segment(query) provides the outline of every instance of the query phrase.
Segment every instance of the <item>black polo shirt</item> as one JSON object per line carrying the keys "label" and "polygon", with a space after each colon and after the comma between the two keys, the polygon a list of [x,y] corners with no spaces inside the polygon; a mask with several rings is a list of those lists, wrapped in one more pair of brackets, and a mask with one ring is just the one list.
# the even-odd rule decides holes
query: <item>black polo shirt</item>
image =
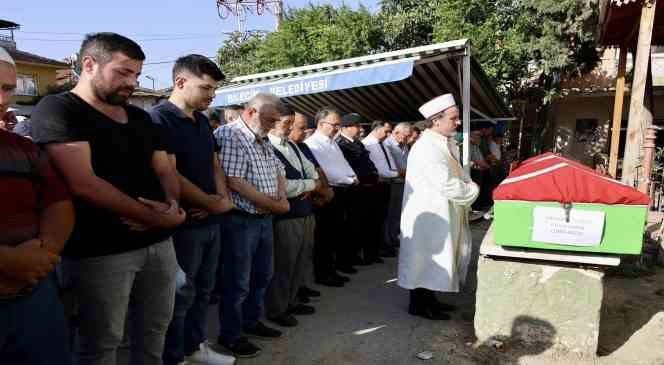
{"label": "black polo shirt", "polygon": [[[162,131],[167,140],[170,152],[175,154],[178,172],[204,192],[210,194],[217,194],[213,165],[213,159],[219,148],[214,139],[208,118],[200,112],[194,112],[194,119],[189,117],[170,101],[164,101],[153,108],[150,113],[153,121]],[[201,227],[219,222],[220,215],[211,215],[204,219],[193,219],[188,215],[186,222],[180,228]],[[190,208],[184,200],[182,204],[185,209]]]}

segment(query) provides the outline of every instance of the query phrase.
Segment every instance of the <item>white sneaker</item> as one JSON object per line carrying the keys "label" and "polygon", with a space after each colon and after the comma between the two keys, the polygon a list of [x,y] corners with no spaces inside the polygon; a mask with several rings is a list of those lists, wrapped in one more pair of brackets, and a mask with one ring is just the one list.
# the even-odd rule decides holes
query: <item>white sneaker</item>
{"label": "white sneaker", "polygon": [[236,361],[235,357],[219,353],[213,350],[207,342],[199,344],[199,350],[193,353],[192,355],[185,358],[185,363],[190,364],[220,365],[233,365]]}
{"label": "white sneaker", "polygon": [[485,220],[489,220],[493,219],[494,213],[493,206],[485,213],[484,213],[483,217]]}

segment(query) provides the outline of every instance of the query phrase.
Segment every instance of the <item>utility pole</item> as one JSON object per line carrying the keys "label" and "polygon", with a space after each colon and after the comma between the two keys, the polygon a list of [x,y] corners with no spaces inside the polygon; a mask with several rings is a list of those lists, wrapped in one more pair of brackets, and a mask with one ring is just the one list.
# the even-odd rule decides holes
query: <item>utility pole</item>
{"label": "utility pole", "polygon": [[276,18],[276,31],[278,31],[280,27],[283,20],[283,0],[278,0],[275,5],[275,9],[274,13]]}
{"label": "utility pole", "polygon": [[152,81],[152,90],[156,90],[155,87],[155,81],[156,79],[154,77],[147,75],[146,74],[145,78]]}

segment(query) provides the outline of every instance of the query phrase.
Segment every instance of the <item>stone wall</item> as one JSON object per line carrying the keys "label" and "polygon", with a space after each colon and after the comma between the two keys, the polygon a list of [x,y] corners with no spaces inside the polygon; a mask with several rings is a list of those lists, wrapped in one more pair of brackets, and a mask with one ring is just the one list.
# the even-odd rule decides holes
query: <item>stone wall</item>
{"label": "stone wall", "polygon": [[475,331],[479,341],[485,343],[495,340],[516,342],[544,350],[550,349],[556,352],[573,353],[585,357],[595,356],[598,343],[600,316],[603,292],[603,272],[597,270],[568,267],[545,262],[538,263],[494,259],[482,256],[478,263],[478,285],[476,295]]}

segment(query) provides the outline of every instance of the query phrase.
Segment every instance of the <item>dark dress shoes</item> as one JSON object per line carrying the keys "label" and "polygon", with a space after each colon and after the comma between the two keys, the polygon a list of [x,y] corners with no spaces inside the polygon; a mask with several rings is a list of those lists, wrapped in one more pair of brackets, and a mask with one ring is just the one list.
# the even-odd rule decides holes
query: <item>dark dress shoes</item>
{"label": "dark dress shoes", "polygon": [[430,306],[415,306],[411,305],[408,310],[409,314],[416,316],[422,317],[430,320],[434,320],[438,321],[443,320],[449,320],[452,318],[448,314],[438,310]]}
{"label": "dark dress shoes", "polygon": [[288,310],[290,314],[295,315],[313,315],[315,312],[315,308],[311,306],[300,304],[289,308],[289,310]]}
{"label": "dark dress shoes", "polygon": [[298,322],[296,318],[292,315],[288,313],[284,313],[276,317],[268,318],[270,321],[275,323],[280,326],[285,327],[294,327],[298,325]]}
{"label": "dark dress shoes", "polygon": [[344,282],[334,276],[328,276],[326,277],[318,278],[316,279],[316,283],[323,286],[334,287],[335,287],[339,288],[344,286]]}
{"label": "dark dress shoes", "polygon": [[345,265],[343,266],[339,266],[337,267],[337,271],[347,274],[354,274],[358,273],[357,269],[350,265]]}

